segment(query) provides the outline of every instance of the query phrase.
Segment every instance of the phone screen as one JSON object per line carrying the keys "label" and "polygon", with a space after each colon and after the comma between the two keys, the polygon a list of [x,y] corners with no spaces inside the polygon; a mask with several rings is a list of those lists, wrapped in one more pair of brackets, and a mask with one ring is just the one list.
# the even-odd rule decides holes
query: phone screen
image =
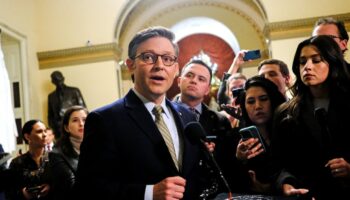
{"label": "phone screen", "polygon": [[259,49],[257,50],[252,50],[245,52],[245,54],[243,58],[244,61],[252,60],[256,59],[261,58],[261,54]]}
{"label": "phone screen", "polygon": [[259,132],[256,126],[248,126],[250,127],[246,127],[239,130],[239,132],[243,141],[244,141],[250,138],[258,138],[259,142],[263,145],[262,146],[266,152],[265,144],[262,137]]}

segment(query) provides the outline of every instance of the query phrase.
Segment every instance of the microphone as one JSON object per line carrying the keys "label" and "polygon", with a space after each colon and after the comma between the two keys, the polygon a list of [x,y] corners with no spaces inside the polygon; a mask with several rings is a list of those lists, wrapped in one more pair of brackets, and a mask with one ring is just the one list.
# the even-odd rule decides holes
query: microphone
{"label": "microphone", "polygon": [[228,199],[232,199],[232,193],[228,183],[214,157],[212,152],[209,151],[206,147],[205,143],[208,142],[209,142],[206,138],[205,130],[203,128],[199,122],[189,122],[185,127],[184,131],[186,135],[188,135],[189,138],[192,143],[201,143],[204,151],[206,153],[213,164],[219,176],[223,182],[228,191]]}

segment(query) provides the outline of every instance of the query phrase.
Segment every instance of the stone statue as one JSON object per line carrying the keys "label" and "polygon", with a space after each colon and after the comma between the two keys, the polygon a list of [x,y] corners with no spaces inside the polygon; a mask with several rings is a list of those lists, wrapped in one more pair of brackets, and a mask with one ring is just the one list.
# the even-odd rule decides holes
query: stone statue
{"label": "stone statue", "polygon": [[61,129],[62,119],[65,112],[68,108],[74,105],[80,105],[86,107],[82,94],[78,88],[66,86],[64,83],[64,77],[60,71],[54,71],[51,75],[51,82],[56,86],[56,90],[50,93],[48,97],[48,121],[49,125],[53,130],[56,138],[59,138],[61,134]]}

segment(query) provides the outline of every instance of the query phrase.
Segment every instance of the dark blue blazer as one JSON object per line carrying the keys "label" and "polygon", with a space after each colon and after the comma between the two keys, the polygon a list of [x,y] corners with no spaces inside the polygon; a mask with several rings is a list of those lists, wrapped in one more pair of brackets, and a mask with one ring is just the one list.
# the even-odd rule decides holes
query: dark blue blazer
{"label": "dark blue blazer", "polygon": [[188,136],[184,134],[184,126],[191,121],[195,121],[195,116],[183,107],[166,100],[166,104],[171,110],[174,116],[178,131],[184,142],[183,161],[182,169],[180,172],[176,169],[166,145],[151,116],[141,100],[140,100],[131,89],[126,96],[107,106],[103,107],[92,112],[88,115],[85,126],[85,133],[80,155],[77,174],[77,184],[76,186],[78,197],[82,197],[102,199],[144,199],[145,187],[148,184],[155,184],[167,177],[176,176],[183,176],[186,180],[185,199],[198,199],[198,165],[200,150],[198,145],[190,142]]}

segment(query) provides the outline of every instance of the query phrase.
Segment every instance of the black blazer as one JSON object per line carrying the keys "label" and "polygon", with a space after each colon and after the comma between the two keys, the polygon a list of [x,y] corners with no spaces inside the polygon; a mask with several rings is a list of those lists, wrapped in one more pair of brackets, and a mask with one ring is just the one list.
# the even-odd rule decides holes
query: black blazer
{"label": "black blazer", "polygon": [[310,189],[309,193],[313,195],[316,199],[342,199],[345,195],[348,199],[350,195],[350,183],[349,179],[341,179],[332,177],[330,169],[324,166],[330,159],[342,157],[348,162],[350,162],[350,152],[349,148],[350,132],[348,128],[350,107],[348,102],[349,97],[336,92],[332,92],[328,109],[325,120],[322,124],[315,119],[314,106],[310,97],[305,98],[305,101],[300,102],[300,116],[295,119],[288,115],[286,110],[279,111],[276,115],[274,133],[271,144],[272,152],[274,158],[276,162],[283,170],[280,177],[277,181],[278,187],[281,188],[283,183],[289,183],[295,186]]}
{"label": "black blazer", "polygon": [[179,134],[183,135],[183,142],[184,146],[182,170],[180,172],[176,169],[166,145],[151,116],[141,100],[140,100],[131,89],[128,94],[123,98],[111,104],[91,112],[88,116],[86,122],[84,139],[81,146],[81,152],[78,165],[76,189],[79,199],[83,196],[88,198],[105,199],[144,199],[145,186],[149,184],[155,184],[167,177],[176,176],[183,176],[186,180],[186,189],[184,199],[198,199],[198,163],[200,150],[197,144],[191,144],[187,136],[183,132],[185,124],[191,121],[195,121],[195,117],[185,108],[174,104],[167,100],[166,103],[173,113]]}

